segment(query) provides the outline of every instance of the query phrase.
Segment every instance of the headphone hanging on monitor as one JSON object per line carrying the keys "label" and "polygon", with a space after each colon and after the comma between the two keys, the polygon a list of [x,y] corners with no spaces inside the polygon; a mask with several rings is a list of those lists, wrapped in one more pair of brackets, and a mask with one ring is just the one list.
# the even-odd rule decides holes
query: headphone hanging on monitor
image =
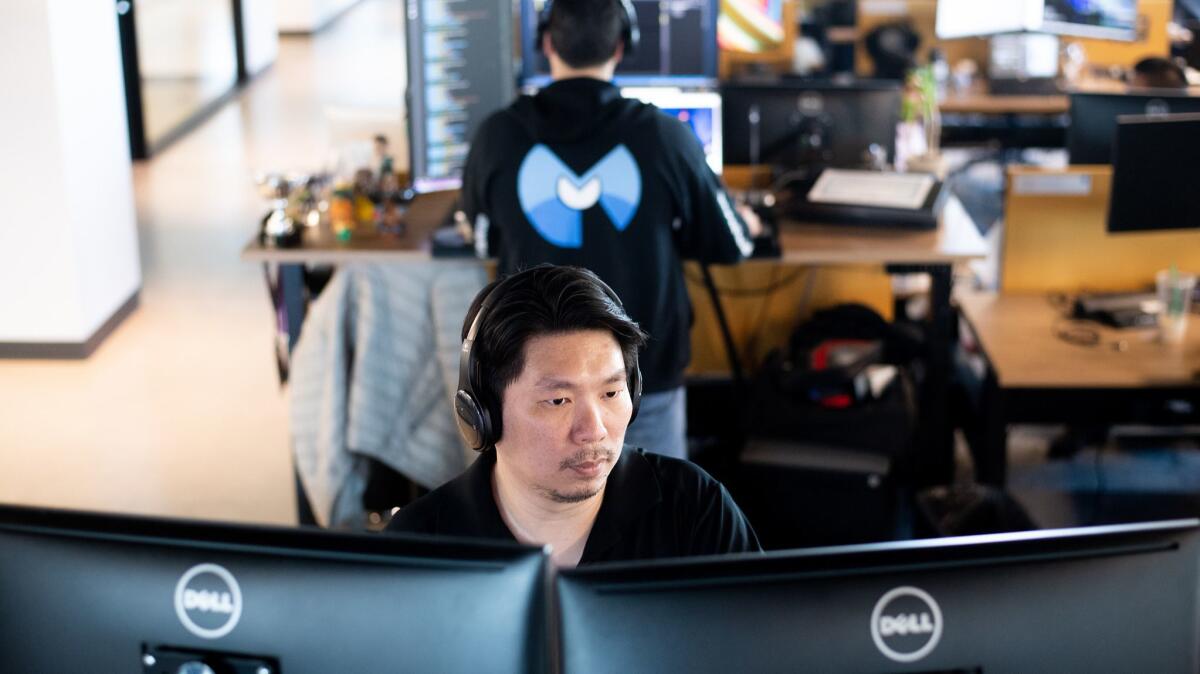
{"label": "headphone hanging on monitor", "polygon": [[[637,14],[632,0],[613,0],[619,3],[624,11],[622,19],[622,31],[621,35],[624,45],[624,57],[632,56],[636,51],[640,38],[640,31],[638,27]],[[538,17],[536,32],[536,41],[534,45],[534,53],[541,53],[544,37],[548,32],[553,0],[546,0],[542,10]]]}
{"label": "headphone hanging on monitor", "polygon": [[[509,280],[505,279],[494,286],[483,299],[464,340],[460,354],[459,384],[453,402],[457,425],[461,436],[468,446],[478,452],[496,444],[502,427],[499,401],[486,400],[479,392],[484,391],[482,369],[474,351],[475,341],[495,298],[500,297],[502,288]],[[632,405],[630,424],[637,418],[642,390],[642,380],[636,351],[627,383]],[[594,279],[613,303],[624,313],[624,307],[618,295],[604,281]]]}

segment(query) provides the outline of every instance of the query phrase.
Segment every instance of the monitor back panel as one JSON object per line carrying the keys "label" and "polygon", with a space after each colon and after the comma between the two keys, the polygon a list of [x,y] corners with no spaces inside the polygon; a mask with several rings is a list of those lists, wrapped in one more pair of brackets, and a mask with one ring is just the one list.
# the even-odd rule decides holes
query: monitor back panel
{"label": "monitor back panel", "polygon": [[881,671],[1088,672],[1195,672],[1197,668],[1197,550],[1194,534],[1123,540],[1106,553],[1056,556],[1051,547],[1006,559],[958,564],[898,559],[893,567],[814,570],[799,574],[759,572],[742,577],[704,578],[702,574],[686,570],[653,582],[588,580],[568,575],[559,578],[562,661],[566,672],[709,671],[877,672]]}
{"label": "monitor back panel", "polygon": [[1188,96],[1186,92],[1164,90],[1131,94],[1107,94],[1077,93],[1070,96],[1070,121],[1067,134],[1067,147],[1071,164],[1111,164],[1116,135],[1117,117],[1121,115],[1162,115],[1178,113],[1200,113],[1200,97]]}

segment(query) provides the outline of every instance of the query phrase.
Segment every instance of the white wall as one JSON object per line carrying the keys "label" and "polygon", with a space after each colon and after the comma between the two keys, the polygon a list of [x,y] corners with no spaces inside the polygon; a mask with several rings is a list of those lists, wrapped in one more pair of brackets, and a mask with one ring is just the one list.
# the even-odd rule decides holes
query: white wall
{"label": "white wall", "polygon": [[334,17],[360,0],[275,0],[276,16],[278,23],[278,30],[282,32],[313,32],[321,28]]}
{"label": "white wall", "polygon": [[31,0],[9,4],[0,29],[0,87],[5,100],[0,109],[0,205],[0,342],[79,343],[87,340],[141,285],[116,16],[112,3],[79,3],[73,0]]}
{"label": "white wall", "polygon": [[278,31],[275,0],[243,0],[242,5],[243,24],[245,33],[246,65],[248,74],[253,75],[263,70],[274,62],[278,54]]}

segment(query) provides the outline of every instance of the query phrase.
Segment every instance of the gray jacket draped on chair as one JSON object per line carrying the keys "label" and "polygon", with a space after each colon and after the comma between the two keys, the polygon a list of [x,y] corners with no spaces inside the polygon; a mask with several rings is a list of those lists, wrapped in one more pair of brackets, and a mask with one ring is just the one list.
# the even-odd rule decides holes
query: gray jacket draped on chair
{"label": "gray jacket draped on chair", "polygon": [[317,520],[323,526],[358,528],[363,522],[362,498],[367,480],[367,457],[374,458],[425,487],[434,488],[462,472],[474,457],[458,437],[450,401],[457,387],[461,326],[472,299],[489,278],[480,262],[439,260],[386,264],[343,265],[311,307],[293,354],[289,382],[289,416],[297,469]]}

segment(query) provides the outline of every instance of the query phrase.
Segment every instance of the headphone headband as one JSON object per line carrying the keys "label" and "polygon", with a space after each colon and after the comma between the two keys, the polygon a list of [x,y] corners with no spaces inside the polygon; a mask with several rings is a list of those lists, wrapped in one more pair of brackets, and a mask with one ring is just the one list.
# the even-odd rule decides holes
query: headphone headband
{"label": "headphone headband", "polygon": [[[624,56],[631,56],[636,52],[640,39],[640,31],[638,25],[636,9],[632,0],[613,0],[620,4],[623,10],[622,17],[622,31],[621,36],[624,46]],[[540,53],[544,42],[544,37],[549,29],[553,0],[546,0],[538,19],[535,36],[534,53]]]}

